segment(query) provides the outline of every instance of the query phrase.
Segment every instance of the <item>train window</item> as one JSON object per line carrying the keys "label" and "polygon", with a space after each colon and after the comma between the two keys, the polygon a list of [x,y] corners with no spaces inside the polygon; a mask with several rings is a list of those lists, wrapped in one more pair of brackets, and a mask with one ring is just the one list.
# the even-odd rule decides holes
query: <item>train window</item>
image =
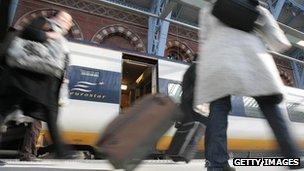
{"label": "train window", "polygon": [[243,99],[245,107],[245,113],[247,117],[262,118],[264,118],[264,116],[261,111],[257,103],[254,98],[248,97],[243,97]]}
{"label": "train window", "polygon": [[83,76],[98,77],[99,77],[99,71],[94,71],[82,69],[79,71],[81,71],[81,75]]}
{"label": "train window", "polygon": [[304,123],[304,104],[296,103],[287,103],[287,108],[290,120],[294,122],[299,122]]}
{"label": "train window", "polygon": [[168,95],[174,102],[179,103],[181,102],[182,88],[183,87],[179,84],[175,83],[168,83],[168,90],[167,88]]}

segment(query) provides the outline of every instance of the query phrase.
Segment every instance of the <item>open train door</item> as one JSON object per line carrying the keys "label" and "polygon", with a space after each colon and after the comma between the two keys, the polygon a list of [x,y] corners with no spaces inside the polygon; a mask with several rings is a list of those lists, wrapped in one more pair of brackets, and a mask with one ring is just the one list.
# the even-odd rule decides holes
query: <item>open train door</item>
{"label": "open train door", "polygon": [[123,54],[122,69],[121,92],[121,101],[120,105],[121,109],[129,107],[138,99],[146,95],[151,94],[157,93],[157,59],[148,58],[129,54]]}

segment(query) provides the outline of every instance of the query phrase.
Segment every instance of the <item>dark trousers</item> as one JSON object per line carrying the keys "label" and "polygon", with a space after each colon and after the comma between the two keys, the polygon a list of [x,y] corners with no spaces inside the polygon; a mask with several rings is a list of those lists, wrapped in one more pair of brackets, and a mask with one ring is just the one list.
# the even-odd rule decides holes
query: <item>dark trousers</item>
{"label": "dark trousers", "polygon": [[24,158],[35,157],[37,156],[37,149],[36,145],[40,134],[41,128],[42,130],[42,125],[41,121],[35,119],[33,123],[29,123],[26,128],[25,132],[24,139],[20,152],[20,158]]}
{"label": "dark trousers", "polygon": [[46,119],[46,121],[53,144],[55,148],[55,152],[58,157],[61,157],[67,154],[67,148],[62,141],[61,138],[57,124],[57,121],[58,107],[46,107],[43,105],[36,102],[31,101],[27,99],[23,99],[22,93],[21,93],[17,91],[13,91],[9,92],[5,95],[0,96],[0,125],[2,124],[4,119],[6,115],[15,110],[15,105],[16,105],[20,106],[22,111],[26,114],[37,112],[41,112],[45,115]]}
{"label": "dark trousers", "polygon": [[[230,96],[228,96],[211,102],[210,107],[210,115],[208,125],[206,129],[205,142],[205,150],[206,160],[208,160],[209,167],[223,167],[228,165],[228,161],[229,157],[227,150],[227,137],[228,115],[231,109],[231,105]],[[278,143],[282,153],[283,157],[299,157],[300,153],[298,149],[294,139],[291,137],[285,121],[283,117],[282,112],[278,105],[282,98],[281,96],[262,96],[258,97],[254,97],[273,131]],[[253,127],[255,125],[247,125]]]}

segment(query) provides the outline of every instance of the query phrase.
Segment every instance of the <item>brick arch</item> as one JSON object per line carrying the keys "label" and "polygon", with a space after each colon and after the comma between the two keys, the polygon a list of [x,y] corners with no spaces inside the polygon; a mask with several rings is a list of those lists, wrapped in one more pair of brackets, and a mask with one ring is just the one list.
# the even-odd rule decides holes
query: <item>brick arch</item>
{"label": "brick arch", "polygon": [[187,60],[188,62],[193,61],[195,54],[191,48],[185,43],[180,42],[180,41],[175,40],[173,41],[168,41],[167,43],[166,52],[166,56],[168,56],[172,51],[176,51],[177,49],[182,55],[183,53],[182,58],[184,58],[180,60]]}
{"label": "brick arch", "polygon": [[292,77],[290,74],[283,70],[279,69],[279,73],[284,83],[289,86],[293,86],[294,84]]}
{"label": "brick arch", "polygon": [[116,25],[110,25],[102,28],[98,31],[94,35],[91,40],[93,42],[99,43],[99,44],[106,40],[108,38],[112,36],[117,36],[117,35],[121,36],[130,41],[130,42],[135,48],[137,50],[141,52],[146,52],[146,49],[144,43],[140,37],[135,33],[131,30],[125,26],[118,24],[114,24]]}
{"label": "brick arch", "polygon": [[[58,10],[54,9],[41,9],[37,10],[31,11],[25,14],[18,19],[14,26],[16,29],[21,30],[34,19],[38,18],[39,17],[46,17],[48,18],[54,15]],[[69,33],[70,34],[72,35],[73,39],[83,40],[83,34],[80,28],[78,23],[73,19],[73,25]]]}

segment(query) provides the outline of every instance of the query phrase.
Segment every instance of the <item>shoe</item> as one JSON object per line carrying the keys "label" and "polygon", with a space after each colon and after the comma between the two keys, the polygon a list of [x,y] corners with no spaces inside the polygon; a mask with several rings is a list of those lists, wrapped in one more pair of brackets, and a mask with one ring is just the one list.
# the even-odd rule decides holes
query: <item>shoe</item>
{"label": "shoe", "polygon": [[294,170],[303,169],[304,167],[304,158],[301,158],[300,161],[300,165],[298,166],[291,166],[290,165],[289,170]]}
{"label": "shoe", "polygon": [[207,167],[207,171],[235,171],[237,170],[233,167],[228,166],[219,168],[214,167],[216,168],[211,167]]}
{"label": "shoe", "polygon": [[21,161],[25,161],[34,162],[42,161],[42,159],[40,159],[33,155],[24,155],[20,156],[19,160]]}
{"label": "shoe", "polygon": [[84,159],[84,157],[83,153],[75,151],[69,151],[67,152],[56,156],[58,157],[55,158],[60,159]]}
{"label": "shoe", "polygon": [[210,161],[206,160],[205,165],[205,166],[207,169],[207,171],[236,171],[236,170],[235,168],[230,166],[227,160],[227,163],[222,166],[224,167],[212,167]]}

